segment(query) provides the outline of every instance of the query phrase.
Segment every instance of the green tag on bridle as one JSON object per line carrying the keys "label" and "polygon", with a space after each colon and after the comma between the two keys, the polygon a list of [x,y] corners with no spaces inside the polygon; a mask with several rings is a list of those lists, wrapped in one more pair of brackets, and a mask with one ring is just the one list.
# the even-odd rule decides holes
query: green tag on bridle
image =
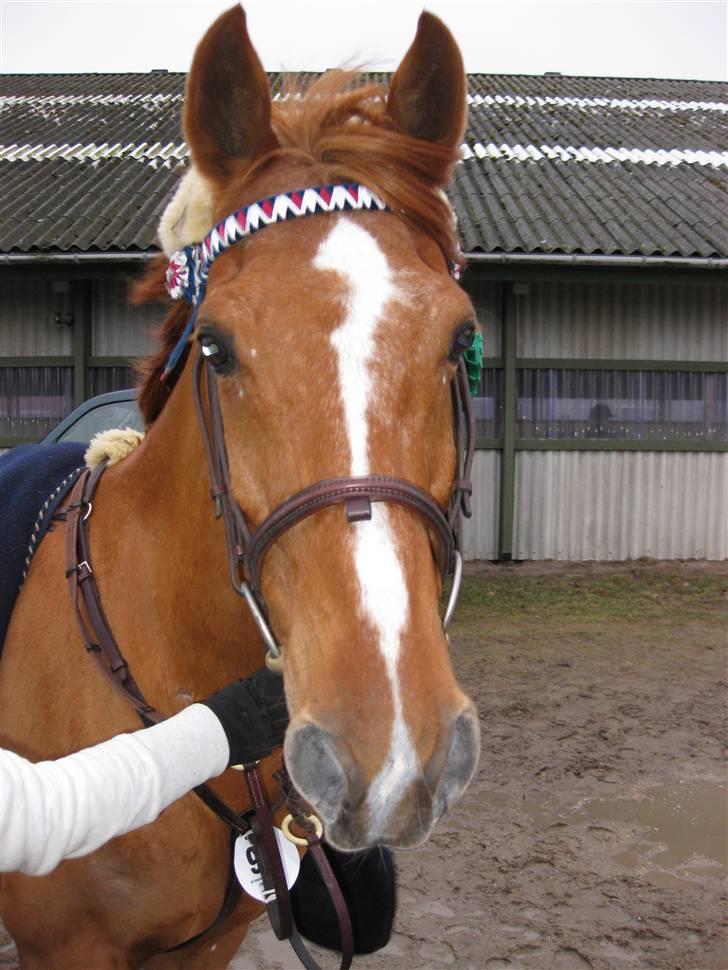
{"label": "green tag on bridle", "polygon": [[475,333],[470,347],[465,351],[464,356],[468,377],[470,392],[473,396],[477,395],[480,383],[481,372],[483,368],[484,351],[483,339],[481,333]]}

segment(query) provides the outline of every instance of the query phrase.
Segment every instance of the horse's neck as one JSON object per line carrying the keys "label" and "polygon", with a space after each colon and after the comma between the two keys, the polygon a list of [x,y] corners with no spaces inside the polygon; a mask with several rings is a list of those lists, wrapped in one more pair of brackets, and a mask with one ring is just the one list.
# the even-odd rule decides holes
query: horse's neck
{"label": "horse's neck", "polygon": [[233,678],[244,676],[264,662],[258,635],[242,601],[233,591],[229,577],[223,523],[215,518],[210,496],[207,466],[192,399],[189,364],[175,391],[136,452],[106,472],[99,494],[98,529],[92,529],[92,551],[104,601],[114,632],[138,681],[154,685],[154,692],[161,692],[160,705],[202,696]]}

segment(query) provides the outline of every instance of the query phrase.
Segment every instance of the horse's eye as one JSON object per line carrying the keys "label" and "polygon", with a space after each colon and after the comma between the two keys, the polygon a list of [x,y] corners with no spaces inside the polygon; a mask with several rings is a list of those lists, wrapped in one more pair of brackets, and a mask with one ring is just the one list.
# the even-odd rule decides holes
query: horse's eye
{"label": "horse's eye", "polygon": [[458,357],[471,347],[475,335],[476,329],[474,322],[469,322],[459,328],[455,333],[449,356],[450,361],[454,363],[457,362]]}
{"label": "horse's eye", "polygon": [[229,355],[226,348],[220,339],[210,334],[202,333],[199,339],[203,356],[217,369],[223,369],[229,362]]}

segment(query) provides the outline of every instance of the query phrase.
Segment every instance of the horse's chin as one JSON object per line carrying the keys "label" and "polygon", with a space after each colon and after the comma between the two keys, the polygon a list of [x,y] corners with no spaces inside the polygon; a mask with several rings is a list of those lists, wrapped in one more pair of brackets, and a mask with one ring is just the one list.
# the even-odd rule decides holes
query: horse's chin
{"label": "horse's chin", "polygon": [[325,841],[338,850],[345,852],[355,852],[369,849],[385,847],[392,849],[413,849],[427,841],[436,823],[434,822],[424,829],[420,824],[409,826],[399,832],[381,837],[372,837],[369,832],[364,831],[350,817],[344,817],[328,823],[324,822]]}

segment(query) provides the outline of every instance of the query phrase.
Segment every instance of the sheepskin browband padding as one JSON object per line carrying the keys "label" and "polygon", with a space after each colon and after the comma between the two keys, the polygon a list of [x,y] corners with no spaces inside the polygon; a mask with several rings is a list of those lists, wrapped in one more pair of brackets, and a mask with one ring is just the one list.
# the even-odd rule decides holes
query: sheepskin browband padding
{"label": "sheepskin browband padding", "polygon": [[124,429],[111,429],[97,434],[92,440],[84,456],[86,466],[91,470],[107,457],[109,465],[114,465],[128,455],[140,444],[144,437],[143,433],[128,427]]}
{"label": "sheepskin browband padding", "polygon": [[158,229],[158,235],[164,251],[168,257],[177,251],[202,239],[213,223],[213,194],[211,186],[194,167],[190,167],[180,182],[174,196],[163,213]]}

